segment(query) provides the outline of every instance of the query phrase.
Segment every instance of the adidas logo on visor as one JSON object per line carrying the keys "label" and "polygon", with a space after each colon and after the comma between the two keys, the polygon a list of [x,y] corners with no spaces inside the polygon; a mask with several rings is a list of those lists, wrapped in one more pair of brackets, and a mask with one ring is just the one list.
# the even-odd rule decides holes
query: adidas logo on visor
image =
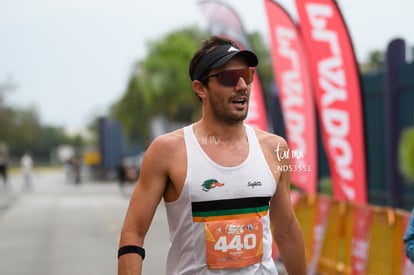
{"label": "adidas logo on visor", "polygon": [[237,51],[237,52],[240,50],[232,46],[228,49],[228,52]]}

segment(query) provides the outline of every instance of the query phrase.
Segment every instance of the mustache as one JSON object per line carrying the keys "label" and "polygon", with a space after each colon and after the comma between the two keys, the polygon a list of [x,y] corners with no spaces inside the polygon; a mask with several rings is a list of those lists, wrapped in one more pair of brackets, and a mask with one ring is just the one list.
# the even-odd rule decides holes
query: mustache
{"label": "mustache", "polygon": [[235,95],[231,97],[233,98],[242,97],[240,96],[248,97],[249,97],[249,96],[246,90],[242,90],[244,91],[237,91]]}

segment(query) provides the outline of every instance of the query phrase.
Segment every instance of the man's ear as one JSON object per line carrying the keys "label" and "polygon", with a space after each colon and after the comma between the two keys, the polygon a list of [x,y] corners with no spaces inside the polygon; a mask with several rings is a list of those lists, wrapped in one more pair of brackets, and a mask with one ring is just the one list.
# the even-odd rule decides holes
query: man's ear
{"label": "man's ear", "polygon": [[194,80],[192,83],[192,88],[198,97],[202,99],[207,97],[206,87],[198,80]]}

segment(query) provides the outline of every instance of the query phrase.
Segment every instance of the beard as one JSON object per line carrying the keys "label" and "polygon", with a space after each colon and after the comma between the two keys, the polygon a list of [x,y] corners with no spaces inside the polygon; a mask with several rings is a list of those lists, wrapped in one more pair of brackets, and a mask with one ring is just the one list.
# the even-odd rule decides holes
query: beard
{"label": "beard", "polygon": [[[231,99],[228,101],[224,101],[223,98],[214,96],[210,92],[210,111],[213,116],[218,122],[222,122],[230,125],[239,123],[245,120],[247,116],[248,112],[249,101],[247,100],[245,104],[247,106],[241,110],[232,110],[230,107],[231,103]],[[242,94],[245,95],[245,93]]]}

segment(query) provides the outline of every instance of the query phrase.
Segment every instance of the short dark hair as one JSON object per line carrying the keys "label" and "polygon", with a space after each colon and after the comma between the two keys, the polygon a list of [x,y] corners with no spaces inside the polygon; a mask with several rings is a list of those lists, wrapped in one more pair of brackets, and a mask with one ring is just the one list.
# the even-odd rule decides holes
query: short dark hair
{"label": "short dark hair", "polygon": [[[239,48],[239,47],[235,41],[222,37],[217,36],[213,36],[207,40],[203,40],[201,44],[199,49],[195,52],[191,60],[190,59],[189,70],[189,74],[191,79],[194,74],[194,72],[202,57],[213,49],[218,46],[225,45],[231,45],[237,48]],[[201,80],[202,84],[206,86],[208,83],[208,78]],[[209,72],[205,72],[206,75]]]}

